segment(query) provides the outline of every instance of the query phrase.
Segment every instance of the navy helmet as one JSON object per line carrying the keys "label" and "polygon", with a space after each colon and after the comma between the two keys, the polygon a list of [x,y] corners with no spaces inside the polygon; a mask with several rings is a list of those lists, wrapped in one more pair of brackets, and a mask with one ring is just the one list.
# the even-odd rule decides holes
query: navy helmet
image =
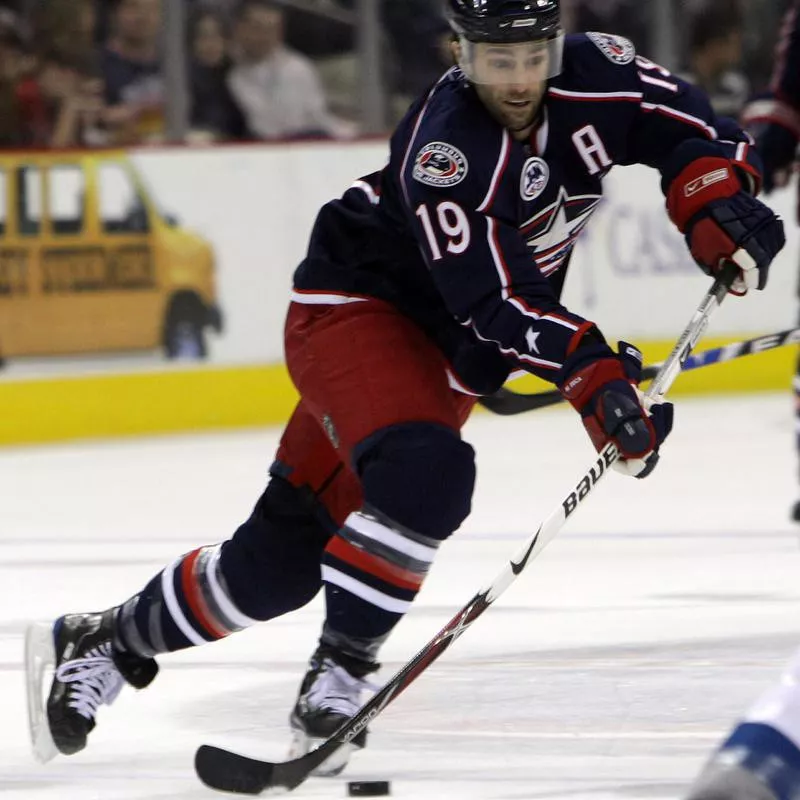
{"label": "navy helmet", "polygon": [[[478,84],[500,85],[549,79],[561,74],[565,36],[560,23],[560,0],[445,0],[447,18],[459,41],[458,64],[465,76],[472,82]],[[490,62],[477,56],[482,47],[485,54],[487,46],[506,55],[505,63]],[[539,52],[539,58],[531,58],[531,50]]]}
{"label": "navy helmet", "polygon": [[560,19],[560,0],[446,0],[446,15],[454,31],[459,37],[472,42],[490,42],[513,43],[557,37],[562,33]]}

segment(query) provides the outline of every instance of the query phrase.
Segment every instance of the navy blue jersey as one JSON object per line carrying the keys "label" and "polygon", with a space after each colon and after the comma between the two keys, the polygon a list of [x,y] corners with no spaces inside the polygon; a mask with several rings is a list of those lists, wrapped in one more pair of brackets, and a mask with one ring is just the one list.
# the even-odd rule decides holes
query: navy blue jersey
{"label": "navy blue jersey", "polygon": [[770,89],[776,97],[794,107],[800,109],[800,0],[796,0],[792,8],[788,11],[784,20],[776,53],[776,64]]}
{"label": "navy blue jersey", "polygon": [[[732,120],[716,118],[703,93],[636,54],[629,41],[605,34],[592,33],[567,37],[562,74],[549,82],[538,124],[529,141],[519,142],[489,114],[459,69],[453,68],[411,108],[392,136],[390,159],[385,169],[356,183],[343,197],[322,208],[313,232],[308,255],[295,274],[294,302],[356,302],[363,296],[382,298],[419,323],[452,360],[472,367],[473,375],[501,360],[508,370],[521,368],[556,383],[566,355],[592,323],[559,302],[565,269],[576,239],[601,201],[603,179],[614,165],[643,164],[677,175],[680,146],[691,138],[711,142],[721,156],[743,163],[755,156],[748,137]],[[456,363],[457,371],[472,388],[486,389]]]}

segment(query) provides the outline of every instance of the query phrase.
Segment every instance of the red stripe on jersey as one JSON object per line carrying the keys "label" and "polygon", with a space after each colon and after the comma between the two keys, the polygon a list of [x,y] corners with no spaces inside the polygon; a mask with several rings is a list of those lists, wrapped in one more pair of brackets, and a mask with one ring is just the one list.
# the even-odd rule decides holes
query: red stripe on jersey
{"label": "red stripe on jersey", "polygon": [[509,132],[504,129],[500,154],[496,168],[490,186],[488,194],[478,209],[479,212],[487,212],[492,206],[510,158],[511,148],[511,140]]}
{"label": "red stripe on jersey", "polygon": [[374,299],[366,295],[360,295],[356,293],[324,289],[304,289],[292,288],[292,290],[295,294],[308,296],[323,295],[327,295],[336,296],[344,298],[348,298],[368,300]]}
{"label": "red stripe on jersey", "polygon": [[556,324],[564,323],[568,328],[577,329],[581,323],[577,321],[553,312],[545,312],[540,309],[529,306],[525,299],[516,295],[512,295],[507,299],[517,304],[523,311],[528,312],[537,317],[538,321],[549,322]]}
{"label": "red stripe on jersey", "polygon": [[572,92],[550,88],[547,94],[555,98],[572,102],[629,102],[640,103],[643,97],[643,93],[612,93],[592,95],[591,93],[584,93]]}
{"label": "red stripe on jersey", "polygon": [[711,125],[701,120],[696,119],[688,115],[677,112],[665,106],[645,106],[643,103],[642,111],[646,113],[657,113],[666,116],[694,127],[704,132],[709,139],[716,139],[716,133]]}
{"label": "red stripe on jersey", "polygon": [[745,142],[737,146],[736,157],[737,162],[747,163],[748,159],[748,155],[750,148],[749,143]]}
{"label": "red stripe on jersey", "polygon": [[501,245],[497,235],[497,223],[495,219],[491,217],[486,217],[488,229],[490,250],[501,281],[501,296],[503,300],[509,300],[509,294],[508,287],[511,282],[511,278]]}
{"label": "red stripe on jersey", "polygon": [[195,620],[200,623],[207,633],[218,639],[227,636],[230,632],[216,625],[208,608],[201,594],[200,588],[194,574],[195,565],[202,548],[199,548],[185,557],[181,566],[181,586],[185,598]]}
{"label": "red stripe on jersey", "polygon": [[517,303],[522,310],[536,316],[537,318],[541,318],[542,312],[540,309],[530,306],[524,298],[516,295],[510,295],[508,299]]}
{"label": "red stripe on jersey", "polygon": [[593,328],[595,327],[594,323],[590,321],[586,321],[583,325],[581,325],[570,341],[567,350],[567,356],[571,355],[577,348],[585,334]]}
{"label": "red stripe on jersey", "polygon": [[339,536],[334,536],[327,546],[326,551],[337,558],[385,582],[407,590],[418,591],[422,585],[423,577],[411,571],[400,568],[379,557],[375,556],[357,548]]}

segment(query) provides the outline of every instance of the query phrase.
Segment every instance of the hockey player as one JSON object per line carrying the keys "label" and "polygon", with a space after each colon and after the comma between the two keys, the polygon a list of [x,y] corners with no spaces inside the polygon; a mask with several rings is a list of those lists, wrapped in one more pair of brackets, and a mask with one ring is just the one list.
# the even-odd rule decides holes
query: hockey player
{"label": "hockey player", "polygon": [[[763,188],[766,193],[787,185],[792,174],[800,141],[800,0],[796,0],[786,14],[775,54],[775,68],[769,92],[757,98],[744,109],[743,122],[753,135],[763,161]],[[794,384],[797,418],[800,422],[800,358],[798,360]],[[800,499],[792,509],[792,518],[800,523]],[[800,456],[800,426],[796,434],[797,451]],[[798,198],[798,222],[800,222],[800,192]]]}
{"label": "hockey player", "polygon": [[800,651],[799,649],[777,683],[765,690],[744,716],[711,759],[691,789],[688,800],[795,800],[800,794]]}
{"label": "hockey player", "polygon": [[[731,259],[741,268],[736,291],[765,287],[770,262],[784,244],[782,222],[755,197],[761,182],[759,162],[747,136],[733,123],[715,118],[704,95],[636,53],[628,40],[597,32],[563,39],[557,0],[446,0],[458,64],[413,105],[394,133],[387,168],[360,180],[319,212],[305,259],[296,271],[285,331],[286,362],[301,398],[282,437],[268,485],[250,516],[227,541],[180,556],[131,598],[100,613],[72,613],[28,631],[28,662],[33,728],[40,757],[82,750],[99,706],[112,700],[125,682],[144,688],[157,674],[154,656],[209,642],[303,606],[324,587],[327,618],[291,715],[296,756],[330,733],[359,707],[383,642],[412,604],[441,545],[469,514],[475,476],[474,450],[459,435],[477,395],[497,390],[512,370],[527,370],[555,383],[578,412],[596,448],[615,441],[624,473],[643,478],[656,467],[660,446],[672,427],[672,405],[665,403],[646,409],[637,390],[641,360],[637,349],[623,343],[615,352],[594,323],[559,302],[565,266],[575,241],[602,198],[602,178],[617,164],[645,163],[659,170],[668,212],[700,267],[710,274]],[[41,698],[43,666],[53,660],[55,672],[46,701]],[[322,769],[329,774],[342,769],[348,755],[344,747]]]}

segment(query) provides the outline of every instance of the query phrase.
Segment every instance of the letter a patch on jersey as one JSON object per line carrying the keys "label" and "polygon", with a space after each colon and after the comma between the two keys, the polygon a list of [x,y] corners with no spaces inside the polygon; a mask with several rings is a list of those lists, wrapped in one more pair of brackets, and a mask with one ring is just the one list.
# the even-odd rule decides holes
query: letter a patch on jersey
{"label": "letter a patch on jersey", "polygon": [[436,187],[447,187],[455,185],[464,180],[468,171],[468,164],[466,158],[460,150],[449,144],[442,142],[431,142],[423,147],[418,153],[413,171],[413,178],[421,183]]}
{"label": "letter a patch on jersey", "polygon": [[609,60],[616,64],[623,65],[631,63],[634,59],[636,54],[634,45],[629,40],[619,36],[600,32],[587,32],[587,36]]}

